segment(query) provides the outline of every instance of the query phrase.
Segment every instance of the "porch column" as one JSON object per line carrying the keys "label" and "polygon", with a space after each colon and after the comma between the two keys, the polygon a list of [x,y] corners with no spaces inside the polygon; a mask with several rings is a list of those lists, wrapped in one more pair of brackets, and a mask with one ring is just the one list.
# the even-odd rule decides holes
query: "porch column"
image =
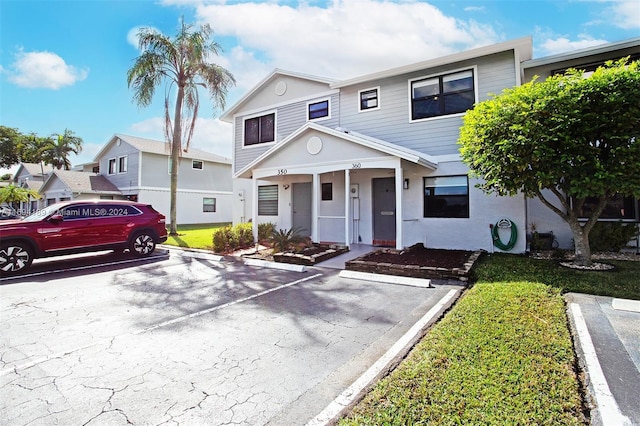
{"label": "porch column", "polygon": [[400,250],[404,248],[403,241],[403,195],[403,171],[401,164],[395,168],[395,173],[396,213],[396,249]]}
{"label": "porch column", "polygon": [[252,176],[252,230],[254,241],[258,242],[258,181],[255,176]]}
{"label": "porch column", "polygon": [[319,203],[320,191],[320,179],[318,173],[313,173],[312,178],[312,196],[311,229],[311,238],[314,243],[319,243],[318,226]]}
{"label": "porch column", "polygon": [[347,248],[350,248],[351,239],[350,237],[351,233],[350,224],[350,178],[350,170],[345,168],[345,199],[344,206],[345,228],[345,244]]}

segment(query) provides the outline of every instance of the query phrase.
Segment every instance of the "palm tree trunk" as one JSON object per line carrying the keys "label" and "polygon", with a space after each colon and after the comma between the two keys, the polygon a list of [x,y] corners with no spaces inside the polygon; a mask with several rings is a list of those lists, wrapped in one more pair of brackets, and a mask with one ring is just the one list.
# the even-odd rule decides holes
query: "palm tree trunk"
{"label": "palm tree trunk", "polygon": [[178,173],[178,169],[182,144],[181,137],[182,133],[181,128],[181,112],[184,94],[184,89],[179,83],[174,113],[174,125],[171,148],[171,156],[172,160],[171,164],[170,189],[170,235],[178,235],[176,218],[177,214],[177,195]]}

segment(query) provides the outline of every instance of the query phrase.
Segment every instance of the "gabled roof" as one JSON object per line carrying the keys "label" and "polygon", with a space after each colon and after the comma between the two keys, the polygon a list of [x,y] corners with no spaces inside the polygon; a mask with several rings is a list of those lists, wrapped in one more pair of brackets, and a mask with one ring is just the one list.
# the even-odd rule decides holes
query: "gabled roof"
{"label": "gabled roof", "polygon": [[255,168],[262,162],[273,155],[293,141],[305,132],[309,130],[313,130],[342,139],[349,142],[353,143],[388,154],[433,170],[437,168],[438,161],[432,156],[425,154],[378,139],[341,128],[334,129],[311,122],[308,122],[282,141],[261,155],[235,174],[236,177],[240,176],[250,170]]}
{"label": "gabled roof", "polygon": [[[23,170],[27,172],[30,176],[35,177],[43,178],[43,171],[51,167],[52,166],[47,166],[36,163],[21,163],[16,171],[14,176],[17,177]],[[48,169],[44,174],[46,175],[48,173]]]}
{"label": "gabled roof", "polygon": [[586,48],[540,58],[524,61],[522,65],[523,68],[529,68],[562,62],[605,53],[632,48],[640,48],[640,37],[633,38],[621,41],[603,44]]}
{"label": "gabled roof", "polygon": [[[121,134],[115,134],[94,157],[94,161],[98,161],[107,149],[119,139],[132,146],[136,149],[142,152],[151,153],[170,156],[170,144],[166,142],[151,139]],[[219,163],[227,164],[231,164],[231,159],[206,151],[193,148],[189,148],[187,152],[182,151],[182,157],[185,158],[202,160]]]}
{"label": "gabled roof", "polygon": [[232,122],[234,113],[250,98],[265,85],[279,76],[287,76],[321,83],[330,85],[336,82],[336,80],[322,77],[314,76],[275,68],[266,78],[265,78],[257,84],[238,101],[221,115],[220,120],[227,122]]}
{"label": "gabled roof", "polygon": [[507,51],[513,50],[517,52],[516,58],[521,61],[525,61],[531,59],[532,55],[532,40],[530,36],[464,51],[399,67],[394,68],[373,73],[350,79],[337,82],[331,85],[331,88],[340,88],[379,79],[387,78],[435,67],[451,64],[458,62]]}
{"label": "gabled roof", "polygon": [[100,194],[117,195],[121,194],[117,187],[104,176],[94,173],[88,173],[75,171],[59,170],[54,170],[47,179],[40,189],[41,192],[45,191],[48,184],[54,179],[58,179],[72,192],[85,194],[89,193]]}

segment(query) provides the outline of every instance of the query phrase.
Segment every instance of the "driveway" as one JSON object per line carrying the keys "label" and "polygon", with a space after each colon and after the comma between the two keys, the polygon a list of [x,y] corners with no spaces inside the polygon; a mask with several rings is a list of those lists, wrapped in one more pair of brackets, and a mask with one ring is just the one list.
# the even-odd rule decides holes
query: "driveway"
{"label": "driveway", "polygon": [[252,267],[210,256],[174,251],[169,255],[137,263],[103,265],[99,262],[80,270],[63,271],[2,281],[0,288],[1,333],[0,338],[0,423],[9,425],[160,424],[217,425],[306,424],[326,408],[446,295],[462,288],[455,285],[438,285],[434,288],[421,288],[340,278],[336,269],[312,268],[303,273]]}

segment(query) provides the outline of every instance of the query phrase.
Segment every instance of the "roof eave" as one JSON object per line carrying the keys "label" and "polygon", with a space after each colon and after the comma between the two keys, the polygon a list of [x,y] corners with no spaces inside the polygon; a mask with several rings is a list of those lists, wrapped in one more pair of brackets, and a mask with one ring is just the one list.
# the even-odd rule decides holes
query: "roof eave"
{"label": "roof eave", "polygon": [[334,83],[330,87],[335,89],[349,86],[374,80],[386,78],[409,73],[429,68],[431,68],[498,53],[511,50],[518,50],[520,58],[527,60],[531,58],[532,54],[532,38],[529,36],[521,38],[468,50],[407,65],[377,72],[362,76]]}

